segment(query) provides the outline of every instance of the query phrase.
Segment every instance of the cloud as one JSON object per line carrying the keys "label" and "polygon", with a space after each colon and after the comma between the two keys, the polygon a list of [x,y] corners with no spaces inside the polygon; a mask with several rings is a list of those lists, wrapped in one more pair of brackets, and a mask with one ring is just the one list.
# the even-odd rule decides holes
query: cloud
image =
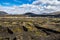
{"label": "cloud", "polygon": [[40,13],[40,10],[42,10],[39,6],[27,4],[22,4],[24,5],[16,6],[16,5],[8,7],[9,6],[0,6],[0,11],[4,11],[10,14],[22,14],[28,12],[36,13],[36,14]]}
{"label": "cloud", "polygon": [[[10,14],[23,14],[27,12],[31,12],[36,14],[47,13],[58,11],[60,11],[60,1],[56,0],[37,0],[35,1],[31,4],[24,4],[16,6],[17,5],[9,6],[4,6],[0,5],[0,11],[4,11]],[[7,2],[6,4],[8,4]],[[15,0],[15,1],[16,1],[17,0]]]}
{"label": "cloud", "polygon": [[53,5],[54,4],[55,5],[60,4],[60,1],[56,0],[35,0],[37,1],[33,2],[33,4],[37,4],[37,5],[41,3],[42,4],[48,4]]}
{"label": "cloud", "polygon": [[37,0],[35,1],[31,4],[36,5],[42,7],[43,7],[44,11],[41,12],[47,11],[48,12],[60,11],[60,7],[59,9],[60,5],[60,1],[56,0]]}

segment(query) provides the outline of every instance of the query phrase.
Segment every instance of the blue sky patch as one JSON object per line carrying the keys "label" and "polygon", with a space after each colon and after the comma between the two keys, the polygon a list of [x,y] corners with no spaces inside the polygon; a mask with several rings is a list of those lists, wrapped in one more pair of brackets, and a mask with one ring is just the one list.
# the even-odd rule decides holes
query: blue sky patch
{"label": "blue sky patch", "polygon": [[8,6],[17,5],[28,4],[32,4],[33,1],[36,1],[34,0],[0,0],[0,4],[4,6]]}

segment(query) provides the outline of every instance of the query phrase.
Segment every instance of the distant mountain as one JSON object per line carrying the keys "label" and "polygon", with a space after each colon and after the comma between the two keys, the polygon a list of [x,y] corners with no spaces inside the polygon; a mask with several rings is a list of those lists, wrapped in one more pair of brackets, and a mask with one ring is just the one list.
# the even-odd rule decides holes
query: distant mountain
{"label": "distant mountain", "polygon": [[29,13],[25,13],[24,16],[27,15],[29,17],[60,17],[60,12],[59,12],[47,13],[38,14],[27,12]]}
{"label": "distant mountain", "polygon": [[[47,13],[38,14],[36,13],[37,14],[29,12],[22,14],[19,15],[15,14],[18,16],[23,16],[34,17],[60,17],[60,12],[58,11],[59,12]],[[3,11],[0,11],[0,16],[3,15],[9,15],[9,14]],[[11,13],[11,15],[12,15],[12,14]]]}
{"label": "distant mountain", "polygon": [[37,14],[29,12],[24,14],[24,15],[28,15],[32,16],[39,15],[37,16],[42,15],[60,15],[60,11],[56,12],[48,13]]}
{"label": "distant mountain", "polygon": [[57,12],[47,13],[44,15],[60,15],[60,11]]}
{"label": "distant mountain", "polygon": [[26,13],[23,15],[34,16],[38,15],[30,12]]}
{"label": "distant mountain", "polygon": [[5,15],[9,13],[3,12],[5,11],[0,11],[0,15]]}

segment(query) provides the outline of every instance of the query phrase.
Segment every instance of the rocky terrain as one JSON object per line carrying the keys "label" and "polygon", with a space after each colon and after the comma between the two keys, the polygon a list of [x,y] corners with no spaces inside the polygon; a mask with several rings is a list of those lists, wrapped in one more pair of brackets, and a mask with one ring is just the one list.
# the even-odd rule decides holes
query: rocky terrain
{"label": "rocky terrain", "polygon": [[3,16],[1,17],[0,15],[0,40],[60,40],[60,18],[54,18],[40,17],[23,17],[15,16],[17,17],[11,16]]}

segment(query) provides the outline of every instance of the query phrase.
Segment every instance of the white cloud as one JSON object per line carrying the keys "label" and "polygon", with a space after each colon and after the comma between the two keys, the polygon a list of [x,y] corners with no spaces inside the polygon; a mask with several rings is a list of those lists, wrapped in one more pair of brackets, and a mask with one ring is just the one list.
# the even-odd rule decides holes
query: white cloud
{"label": "white cloud", "polygon": [[35,0],[37,1],[33,2],[33,4],[39,4],[37,3],[41,4],[39,3],[46,4],[54,4],[55,5],[60,4],[60,1],[56,0]]}
{"label": "white cloud", "polygon": [[49,12],[60,11],[60,7],[59,9],[60,5],[60,1],[56,0],[37,0],[35,1],[31,4],[36,5],[42,7],[43,7],[44,10],[41,12]]}
{"label": "white cloud", "polygon": [[39,6],[27,4],[22,4],[24,5],[16,6],[9,6],[11,7],[4,6],[0,6],[0,11],[4,11],[10,14],[22,14],[28,12],[38,13],[36,14],[40,13],[40,10],[42,10]]}
{"label": "white cloud", "polygon": [[60,1],[56,0],[37,0],[35,1],[31,4],[25,4],[17,6],[15,5],[9,7],[7,6],[2,6],[1,4],[0,9],[0,11],[4,11],[10,14],[22,14],[28,12],[32,12],[37,14],[44,13],[48,13],[56,11],[60,11]]}

